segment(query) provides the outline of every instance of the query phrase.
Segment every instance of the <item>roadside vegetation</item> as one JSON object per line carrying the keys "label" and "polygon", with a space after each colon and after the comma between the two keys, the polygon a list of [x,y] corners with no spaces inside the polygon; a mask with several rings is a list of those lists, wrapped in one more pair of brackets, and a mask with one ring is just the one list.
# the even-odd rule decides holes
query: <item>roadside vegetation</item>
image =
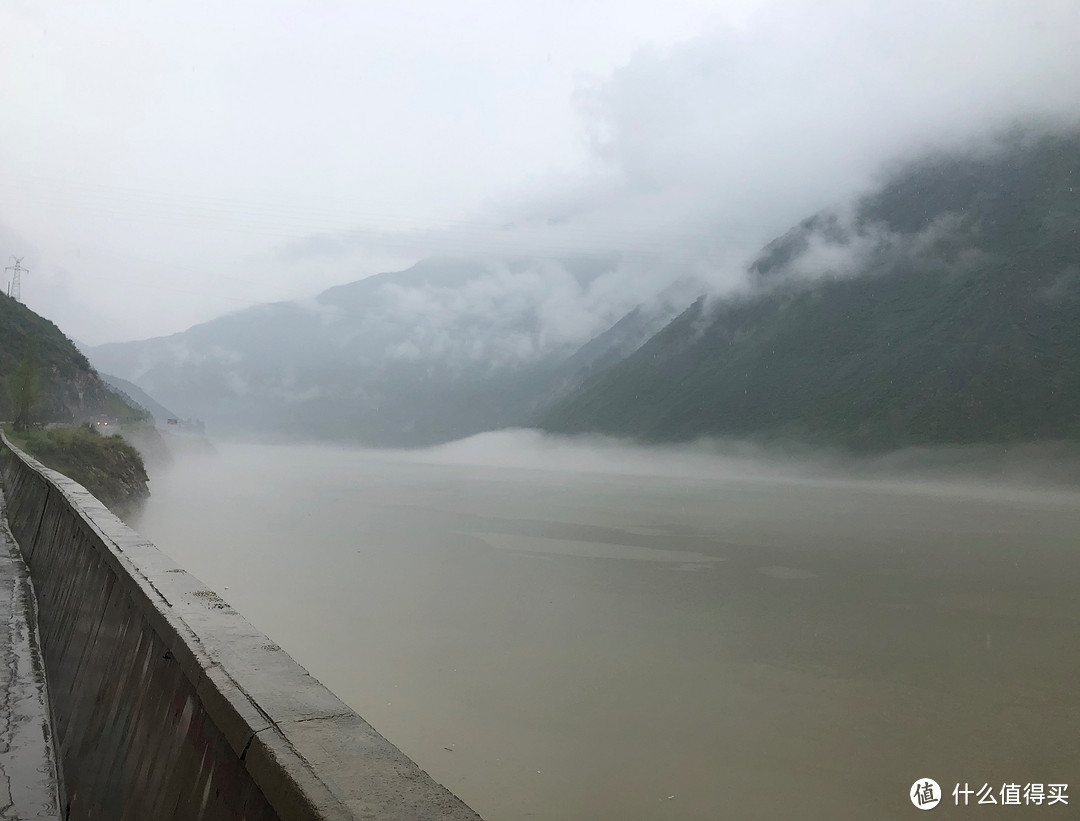
{"label": "roadside vegetation", "polygon": [[136,449],[117,435],[104,436],[89,427],[63,427],[17,431],[11,426],[7,426],[5,433],[14,445],[52,469],[59,471],[82,485],[121,518],[134,513],[149,495],[148,478],[142,457]]}

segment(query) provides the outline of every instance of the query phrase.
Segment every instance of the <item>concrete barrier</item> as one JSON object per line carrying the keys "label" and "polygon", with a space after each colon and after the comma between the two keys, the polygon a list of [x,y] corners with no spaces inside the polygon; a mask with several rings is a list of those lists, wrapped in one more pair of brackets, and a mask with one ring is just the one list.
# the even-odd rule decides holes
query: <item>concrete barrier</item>
{"label": "concrete barrier", "polygon": [[29,565],[38,600],[38,620],[64,786],[66,818],[151,820],[376,819],[420,821],[475,821],[480,817],[430,777],[224,601],[119,520],[81,486],[18,451],[0,433],[0,472],[7,492],[10,527]]}

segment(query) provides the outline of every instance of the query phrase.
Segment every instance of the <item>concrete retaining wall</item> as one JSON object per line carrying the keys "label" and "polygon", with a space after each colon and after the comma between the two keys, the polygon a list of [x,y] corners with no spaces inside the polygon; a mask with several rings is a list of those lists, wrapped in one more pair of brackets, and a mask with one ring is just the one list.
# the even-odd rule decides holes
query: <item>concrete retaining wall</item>
{"label": "concrete retaining wall", "polygon": [[0,472],[7,492],[10,527],[26,558],[37,593],[39,624],[69,819],[248,819],[377,819],[475,821],[479,816],[422,770],[210,590],[116,518],[82,487],[16,450],[0,434]]}

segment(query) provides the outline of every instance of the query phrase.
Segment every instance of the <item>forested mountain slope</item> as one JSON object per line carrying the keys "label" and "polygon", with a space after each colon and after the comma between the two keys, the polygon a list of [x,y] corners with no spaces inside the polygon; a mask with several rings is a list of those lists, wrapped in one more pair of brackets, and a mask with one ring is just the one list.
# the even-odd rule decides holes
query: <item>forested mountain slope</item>
{"label": "forested mountain slope", "polygon": [[10,297],[0,294],[0,419],[11,420],[14,415],[12,391],[15,370],[29,359],[39,397],[32,410],[32,419],[43,422],[79,423],[96,417],[101,414],[124,419],[143,419],[147,414],[140,408],[130,406],[101,380],[85,357],[57,326]]}
{"label": "forested mountain slope", "polygon": [[721,301],[700,300],[629,357],[588,380],[578,391],[548,409],[538,420],[541,427],[560,432],[594,431],[656,441],[687,440],[706,435],[796,439],[872,450],[933,443],[1006,442],[1080,437],[1080,134],[1015,137],[981,153],[936,156],[907,167],[845,213],[819,213],[767,247],[753,266],[750,294]]}

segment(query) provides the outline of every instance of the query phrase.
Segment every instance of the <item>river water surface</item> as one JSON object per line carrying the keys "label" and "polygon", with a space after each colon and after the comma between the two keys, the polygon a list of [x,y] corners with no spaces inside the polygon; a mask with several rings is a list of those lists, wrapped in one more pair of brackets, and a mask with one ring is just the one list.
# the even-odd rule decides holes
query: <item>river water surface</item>
{"label": "river water surface", "polygon": [[[911,817],[910,789],[916,778],[934,777],[948,793],[936,817],[950,816],[953,784],[1080,782],[1080,496],[1075,491],[936,481],[854,481],[719,456],[548,441],[528,433],[507,432],[428,451],[393,452],[319,446],[219,445],[217,455],[184,460],[152,480],[152,499],[135,526],[179,563],[207,583],[424,768],[488,819],[819,819]],[[1080,783],[1072,807],[1019,808],[1055,818],[1080,805]]]}

